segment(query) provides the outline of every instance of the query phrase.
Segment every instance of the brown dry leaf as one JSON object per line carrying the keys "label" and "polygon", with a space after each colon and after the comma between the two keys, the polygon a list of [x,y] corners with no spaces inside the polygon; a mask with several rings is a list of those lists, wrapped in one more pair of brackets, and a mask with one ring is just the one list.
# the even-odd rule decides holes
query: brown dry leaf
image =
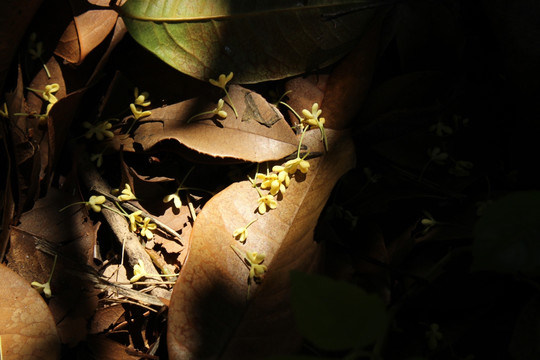
{"label": "brown dry leaf", "polygon": [[[55,50],[55,54],[65,59],[67,62],[78,65],[82,63],[87,55],[103,41],[109,34],[115,26],[118,15],[115,10],[97,9],[86,1],[80,0],[70,0],[70,4],[75,18],[68,25],[59,41]],[[106,6],[109,4],[109,0],[102,0],[98,1],[94,1],[95,5]]]}
{"label": "brown dry leaf", "polygon": [[88,339],[88,349],[90,354],[90,358],[104,360],[136,360],[141,359],[141,355],[145,354],[140,354],[135,351],[129,349],[115,341],[109,339],[104,336],[90,336]]}
{"label": "brown dry leaf", "polygon": [[342,129],[347,127],[350,122],[356,117],[359,110],[363,103],[371,84],[378,52],[380,34],[384,17],[385,16],[379,15],[372,25],[361,39],[353,51],[342,60],[334,69],[331,74],[327,83],[321,108],[325,110],[323,116],[332,116],[332,128],[337,129]]}
{"label": "brown dry leaf", "polygon": [[229,93],[238,112],[239,118],[235,117],[233,110],[226,103],[223,108],[229,114],[225,120],[214,118],[210,115],[204,115],[187,122],[193,115],[207,111],[212,111],[217,105],[217,100],[204,100],[204,105],[200,106],[202,100],[198,98],[151,110],[152,115],[141,120],[134,134],[134,139],[123,137],[124,148],[128,151],[133,151],[138,144],[144,150],[148,150],[159,142],[169,139],[175,140],[191,149],[216,157],[241,159],[247,161],[260,162],[280,159],[292,153],[296,150],[298,140],[280,112],[257,93],[232,84],[229,88]]}
{"label": "brown dry leaf", "polygon": [[43,254],[35,249],[36,241],[45,241],[58,246],[59,257],[51,283],[53,295],[49,302],[52,313],[57,322],[59,334],[63,343],[75,344],[86,336],[87,321],[93,313],[97,305],[97,297],[92,285],[83,283],[78,277],[74,276],[70,270],[78,266],[84,269],[84,265],[92,266],[93,248],[99,226],[92,223],[83,205],[73,206],[59,213],[59,209],[76,201],[73,197],[52,188],[46,197],[37,201],[33,209],[23,214],[18,227],[13,228],[11,242],[11,246],[8,256],[10,266],[29,282],[34,281],[43,282],[47,281],[53,262],[52,256]]}
{"label": "brown dry leaf", "polygon": [[34,17],[34,15],[43,1],[39,0],[28,2],[22,2],[18,0],[8,0],[2,2],[2,10],[0,13],[0,33],[4,35],[0,37],[0,52],[2,55],[0,58],[0,88],[4,89],[4,82],[8,72],[11,70],[11,66],[13,61],[13,57],[17,52],[19,48],[19,43],[23,35],[27,31],[28,24]]}
{"label": "brown dry leaf", "polygon": [[0,264],[0,307],[0,336],[2,347],[2,357],[6,359],[26,359],[33,360],[58,359],[60,355],[60,344],[54,320],[45,302],[35,289],[31,287],[29,283],[4,265]]}
{"label": "brown dry leaf", "polygon": [[[296,176],[276,208],[261,216],[256,213],[258,194],[249,181],[235,183],[212,198],[198,216],[192,232],[191,247],[187,261],[175,286],[169,310],[168,335],[169,355],[171,359],[222,358],[245,358],[247,353],[262,357],[280,351],[294,350],[299,345],[299,337],[295,331],[288,298],[290,269],[309,271],[317,266],[320,247],[313,241],[313,232],[319,216],[334,185],[341,175],[352,167],[355,161],[354,145],[347,133],[327,130],[330,151],[321,157],[310,160],[310,169],[306,176]],[[233,250],[231,244],[243,251],[254,251],[266,254],[264,264],[268,266],[268,272],[262,285],[251,285],[249,302],[247,298],[249,270]],[[322,151],[319,130],[307,132],[304,141],[311,152]],[[239,243],[231,237],[234,230],[244,226],[255,218],[259,219],[249,227],[249,234],[245,246]]]}

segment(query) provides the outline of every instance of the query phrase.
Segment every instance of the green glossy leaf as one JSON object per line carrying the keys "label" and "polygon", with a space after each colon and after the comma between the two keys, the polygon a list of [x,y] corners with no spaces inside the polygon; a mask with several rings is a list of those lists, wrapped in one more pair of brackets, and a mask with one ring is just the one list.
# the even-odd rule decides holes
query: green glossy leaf
{"label": "green glossy leaf", "polygon": [[378,7],[393,2],[386,0],[358,0],[354,1],[336,0],[243,0],[128,0],[119,10],[130,33],[136,41],[173,67],[182,72],[202,80],[216,77],[222,73],[235,72],[234,81],[240,83],[252,83],[283,78],[319,68],[331,64],[348,52],[373,19]]}
{"label": "green glossy leaf", "polygon": [[493,270],[504,273],[513,273],[522,272],[529,275],[540,275],[540,269],[540,217],[540,191],[528,191],[511,193],[499,199],[492,205],[488,207],[475,226],[473,249],[474,259],[473,270]]}
{"label": "green glossy leaf", "polygon": [[368,294],[356,286],[340,281],[336,281],[326,277],[311,275],[292,271],[292,305],[295,318],[300,333],[308,340],[321,349],[333,351],[357,348],[361,348],[372,343],[383,334],[387,321],[387,316],[383,302],[377,295]]}

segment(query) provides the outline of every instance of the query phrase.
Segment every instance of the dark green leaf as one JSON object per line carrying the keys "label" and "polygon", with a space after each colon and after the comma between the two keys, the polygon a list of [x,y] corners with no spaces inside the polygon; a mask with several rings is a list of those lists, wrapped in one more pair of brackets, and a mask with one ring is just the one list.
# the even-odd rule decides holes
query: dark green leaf
{"label": "dark green leaf", "polygon": [[540,222],[540,191],[529,191],[512,193],[499,199],[494,204],[487,208],[484,214],[478,221],[474,230],[474,240],[473,247],[474,259],[473,270],[493,270],[505,273],[514,273],[521,272],[531,275],[536,275],[540,274]]}
{"label": "dark green leaf", "polygon": [[344,282],[336,281],[325,277],[292,272],[292,304],[296,322],[299,330],[305,338],[321,349],[333,351],[364,347],[372,343],[383,333],[386,326],[387,316],[383,302],[377,295],[370,295],[359,288]]}
{"label": "dark green leaf", "polygon": [[173,67],[182,72],[199,79],[207,80],[232,71],[235,75],[234,82],[251,83],[288,77],[331,64],[348,52],[370,23],[376,12],[376,7],[393,2],[386,0],[314,0],[301,2],[293,0],[234,1],[228,0],[178,0],[174,1],[156,0],[128,0],[120,11],[130,33],[136,41]]}

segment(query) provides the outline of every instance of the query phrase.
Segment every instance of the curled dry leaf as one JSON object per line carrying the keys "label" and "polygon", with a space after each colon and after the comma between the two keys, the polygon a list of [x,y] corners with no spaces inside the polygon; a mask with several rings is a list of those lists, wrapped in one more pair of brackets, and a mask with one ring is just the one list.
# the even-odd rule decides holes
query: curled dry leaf
{"label": "curled dry leaf", "polygon": [[45,302],[35,289],[31,287],[29,283],[4,265],[0,264],[0,307],[0,336],[2,343],[2,357],[6,359],[24,359],[33,360],[58,359],[60,355],[60,344],[54,320]]}
{"label": "curled dry leaf", "polygon": [[[90,4],[85,1],[77,0],[71,0],[70,4],[75,15],[73,19],[66,28],[62,36],[58,41],[58,45],[55,50],[55,54],[63,58],[68,62],[77,65],[81,63],[89,53],[101,43],[109,34],[115,25],[118,15],[116,11],[104,9],[95,9]],[[95,5],[106,6],[109,4],[109,0],[102,0],[98,1],[94,1]]]}
{"label": "curled dry leaf", "polygon": [[[224,358],[245,358],[246,354],[255,354],[261,358],[278,350],[283,351],[292,350],[299,345],[299,337],[295,332],[288,298],[289,284],[289,271],[293,269],[308,271],[317,266],[320,247],[313,241],[314,227],[334,185],[341,175],[351,168],[355,161],[354,145],[347,133],[329,130],[327,134],[331,150],[322,157],[311,159],[309,173],[294,179],[276,208],[261,216],[256,214],[258,194],[249,181],[235,183],[212,198],[201,211],[193,227],[190,252],[187,261],[175,286],[169,312],[168,335],[169,355],[171,359]],[[248,270],[243,262],[232,249],[231,244],[243,251],[254,251],[267,254],[263,264],[269,267],[262,285],[251,284],[249,301],[247,300],[248,288]],[[233,239],[232,234],[235,229],[246,224],[254,218],[259,219],[250,226],[246,245],[241,245]],[[322,151],[319,131],[309,131],[303,140],[311,152]]]}
{"label": "curled dry leaf", "polygon": [[193,119],[189,124],[188,120],[195,115],[216,108],[217,99],[209,101],[204,98],[204,104],[201,108],[201,99],[194,99],[152,110],[151,116],[142,119],[134,134],[134,138],[123,139],[125,151],[133,151],[136,143],[140,144],[143,150],[147,150],[162,141],[172,139],[196,151],[216,157],[227,157],[257,162],[280,159],[296,151],[298,140],[280,112],[257,93],[232,85],[229,89],[229,93],[240,117],[236,118],[232,109],[226,102],[223,108],[228,114],[227,118],[222,120],[215,118],[210,115],[202,115]]}

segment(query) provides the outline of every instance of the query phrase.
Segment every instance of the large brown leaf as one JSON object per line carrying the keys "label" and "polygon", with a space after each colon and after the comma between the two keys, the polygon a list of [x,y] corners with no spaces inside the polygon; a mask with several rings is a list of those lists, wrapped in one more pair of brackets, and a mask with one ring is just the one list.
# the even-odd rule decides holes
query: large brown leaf
{"label": "large brown leaf", "polygon": [[[188,123],[189,118],[198,113],[214,110],[217,100],[199,99],[193,99],[156,109],[151,110],[151,116],[143,119],[134,134],[133,142],[141,145],[143,150],[148,150],[159,142],[170,139],[175,140],[184,145],[201,153],[217,157],[227,157],[256,162],[280,159],[294,152],[297,146],[297,138],[279,111],[258,94],[235,85],[229,89],[232,100],[238,111],[238,119],[234,114],[232,110],[228,105],[223,106],[229,115],[223,120],[218,120],[209,115],[197,117]],[[134,146],[131,139],[124,139],[125,150],[133,150]]]}
{"label": "large brown leaf", "polygon": [[[55,50],[55,54],[62,57],[68,62],[74,64],[80,64],[90,52],[100,44],[109,34],[115,26],[118,15],[114,10],[96,9],[90,5],[87,1],[79,0],[70,0],[71,7],[74,15],[73,19],[66,28]],[[94,1],[95,5],[104,6],[108,6],[109,0]]]}
{"label": "large brown leaf", "polygon": [[0,264],[0,307],[0,335],[2,347],[2,356],[6,359],[24,359],[33,360],[58,359],[60,355],[60,344],[54,320],[46,304],[36,290],[32,288],[28,282],[4,265]]}
{"label": "large brown leaf", "polygon": [[[341,175],[353,166],[355,161],[354,145],[347,133],[328,130],[329,152],[321,157],[310,160],[311,167],[307,175],[294,178],[276,209],[261,216],[256,213],[258,194],[249,181],[234,183],[209,201],[197,218],[191,236],[191,248],[187,261],[175,286],[169,312],[168,335],[169,355],[171,359],[227,358],[257,358],[276,352],[290,350],[298,346],[299,338],[295,331],[288,302],[289,274],[290,269],[309,270],[316,266],[320,248],[313,240],[313,229],[335,183]],[[267,254],[264,262],[268,267],[268,273],[262,285],[251,284],[251,295],[248,301],[248,269],[232,249],[231,244],[244,251],[254,251]],[[319,131],[309,131],[303,141],[311,152],[322,151]],[[231,237],[234,230],[245,225],[255,218],[259,219],[249,228],[249,236],[244,246]]]}

